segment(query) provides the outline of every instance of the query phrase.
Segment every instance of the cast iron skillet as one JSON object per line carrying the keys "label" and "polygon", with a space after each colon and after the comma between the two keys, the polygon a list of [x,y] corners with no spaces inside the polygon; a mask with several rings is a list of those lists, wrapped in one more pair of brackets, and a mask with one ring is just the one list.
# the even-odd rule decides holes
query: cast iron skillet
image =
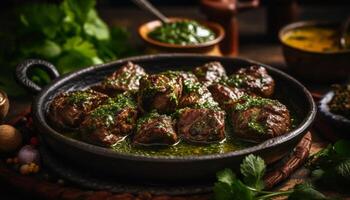
{"label": "cast iron skillet", "polygon": [[[188,54],[160,54],[135,57],[119,60],[106,64],[86,68],[60,77],[54,66],[46,61],[38,60],[29,60],[25,61],[17,67],[17,78],[19,82],[31,91],[38,94],[33,103],[33,114],[34,122],[39,131],[44,144],[51,148],[55,153],[73,164],[97,174],[120,179],[132,180],[173,183],[180,182],[194,182],[212,179],[217,171],[228,167],[238,169],[240,161],[247,155],[252,153],[263,157],[268,164],[280,159],[293,149],[294,147],[308,130],[314,119],[316,112],[316,106],[310,94],[305,87],[293,78],[286,74],[269,66],[245,59]],[[276,91],[282,98],[281,102],[290,101],[290,106],[297,111],[300,122],[297,127],[290,132],[282,136],[268,140],[260,144],[247,148],[229,153],[199,156],[174,157],[144,156],[116,153],[110,149],[93,145],[67,137],[55,130],[47,123],[46,114],[51,100],[59,93],[88,87],[99,82],[107,75],[128,61],[134,62],[145,68],[148,73],[154,73],[171,69],[179,69],[190,70],[194,67],[212,61],[217,61],[221,62],[229,74],[241,67],[245,67],[256,64],[264,66],[276,81]],[[28,79],[27,72],[35,66],[45,70],[55,80],[43,89]]]}

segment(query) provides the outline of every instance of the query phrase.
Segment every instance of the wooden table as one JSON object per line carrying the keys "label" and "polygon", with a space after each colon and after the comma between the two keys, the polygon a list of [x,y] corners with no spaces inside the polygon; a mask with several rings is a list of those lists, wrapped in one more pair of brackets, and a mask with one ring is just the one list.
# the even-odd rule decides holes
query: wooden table
{"label": "wooden table", "polygon": [[[283,57],[280,45],[274,41],[270,41],[266,39],[265,12],[265,8],[260,8],[239,15],[240,27],[240,52],[239,56],[254,60],[279,68],[283,70],[287,70]],[[121,25],[126,27],[132,32],[131,37],[134,45],[140,46],[142,43],[137,35],[136,28],[142,23],[152,19],[152,17],[137,9],[133,8],[99,8],[102,17],[111,25]],[[301,13],[302,19],[321,18],[326,18],[342,19],[350,12],[350,8],[338,7],[328,7],[327,8],[321,7],[307,7],[303,8]],[[191,17],[199,19],[204,19],[197,8],[193,7],[166,7],[161,9],[167,16],[180,16]],[[0,199],[30,199],[27,194],[22,194],[3,183],[0,182]],[[9,117],[16,115],[24,108],[29,105],[31,101],[31,96],[18,99],[14,98],[10,98],[11,106]],[[282,184],[277,189],[286,189],[294,186],[294,184],[304,180],[306,176],[306,170],[302,168],[292,175],[290,180]],[[311,153],[317,152],[319,149],[324,147],[328,142],[322,139],[317,135],[313,133],[313,143]],[[327,89],[327,86],[307,84],[310,90],[314,90],[323,91]]]}

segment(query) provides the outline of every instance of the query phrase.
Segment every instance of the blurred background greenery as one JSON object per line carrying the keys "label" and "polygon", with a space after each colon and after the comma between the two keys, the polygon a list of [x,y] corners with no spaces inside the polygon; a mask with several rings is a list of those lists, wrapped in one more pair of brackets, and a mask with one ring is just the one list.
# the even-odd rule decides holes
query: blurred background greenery
{"label": "blurred background greenery", "polygon": [[[95,8],[96,0],[65,0],[58,3],[32,3],[19,6],[9,11],[6,18],[10,20],[2,20],[1,25],[4,31],[0,31],[0,88],[4,90],[11,96],[17,96],[25,93],[16,83],[12,75],[15,67],[19,62],[27,58],[38,58],[47,60],[53,63],[57,68],[61,74],[69,72],[82,67],[106,62],[123,57],[134,55],[138,52],[128,44],[129,35],[127,31],[121,27],[108,27],[104,21],[100,18]],[[37,69],[29,73],[34,81],[41,85],[46,84],[49,80],[48,76],[42,71]]]}

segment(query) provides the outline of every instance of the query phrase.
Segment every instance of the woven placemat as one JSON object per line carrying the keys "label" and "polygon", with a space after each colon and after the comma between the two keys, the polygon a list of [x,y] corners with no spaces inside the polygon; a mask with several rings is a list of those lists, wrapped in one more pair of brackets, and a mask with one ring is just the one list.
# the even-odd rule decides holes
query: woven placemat
{"label": "woven placemat", "polygon": [[[0,160],[0,178],[12,185],[20,190],[25,191],[43,198],[52,199],[61,199],[65,200],[74,199],[90,200],[97,199],[107,199],[111,200],[115,199],[126,200],[133,199],[148,200],[152,199],[159,200],[172,200],[191,199],[195,200],[200,199],[210,199],[211,195],[210,190],[206,184],[206,190],[201,191],[206,194],[186,195],[175,196],[171,195],[158,195],[163,193],[153,191],[139,190],[144,192],[128,191],[126,186],[123,191],[109,190],[108,187],[102,190],[93,190],[82,187],[79,185],[68,182],[64,184],[64,180],[56,174],[49,174],[53,172],[46,169],[44,164],[40,173],[36,175],[25,176],[20,174],[4,163],[3,160]],[[293,150],[290,155],[275,165],[264,178],[265,184],[267,189],[270,189],[281,182],[286,180],[295,170],[302,166],[308,156],[311,147],[312,139],[311,133],[307,133]],[[33,130],[32,127],[30,114],[30,110],[28,110],[21,114],[9,123],[15,126],[23,126],[29,130]],[[27,129],[26,134],[30,134],[34,131],[28,131]]]}

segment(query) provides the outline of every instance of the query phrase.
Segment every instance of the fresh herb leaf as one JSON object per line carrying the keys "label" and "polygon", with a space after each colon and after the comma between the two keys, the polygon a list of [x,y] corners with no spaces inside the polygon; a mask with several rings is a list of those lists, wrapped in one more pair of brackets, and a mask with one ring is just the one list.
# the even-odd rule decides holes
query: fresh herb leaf
{"label": "fresh herb leaf", "polygon": [[334,169],[335,169],[335,173],[344,179],[346,179],[350,184],[350,158],[348,159],[347,159],[343,161],[336,165]]}
{"label": "fresh herb leaf", "polygon": [[214,198],[217,200],[265,200],[272,199],[276,197],[290,197],[287,199],[296,200],[319,200],[328,199],[321,193],[314,188],[311,184],[307,183],[300,184],[296,185],[293,189],[285,191],[263,191],[263,183],[262,178],[264,175],[266,166],[263,160],[259,157],[251,154],[246,157],[245,158],[240,166],[240,170],[243,176],[243,182],[239,179],[236,176],[230,169],[226,169],[217,173],[217,177],[218,181],[214,185],[213,192],[214,190]]}
{"label": "fresh herb leaf", "polygon": [[235,174],[230,169],[226,169],[217,173],[218,182],[214,184],[214,191],[215,199],[218,200],[250,200],[254,198],[254,196],[253,192],[246,187],[239,179],[237,179]]}
{"label": "fresh herb leaf", "polygon": [[341,140],[337,141],[334,145],[335,150],[337,154],[341,156],[348,157],[350,158],[350,141],[346,140]]}
{"label": "fresh herb leaf", "polygon": [[232,190],[232,186],[226,183],[222,182],[216,182],[213,189],[214,195],[215,200],[232,200],[234,198],[234,194]]}
{"label": "fresh herb leaf", "polygon": [[[129,35],[125,29],[118,27],[114,27],[110,30],[100,17],[95,9],[96,0],[64,0],[60,5],[54,4],[31,4],[16,8],[15,12],[7,18],[13,19],[12,23],[1,22],[2,26],[6,31],[0,33],[0,38],[2,42],[0,45],[0,63],[1,67],[0,80],[0,88],[4,90],[11,96],[23,95],[24,90],[19,87],[12,77],[8,77],[14,73],[16,65],[25,59],[32,58],[44,59],[53,63],[62,74],[87,66],[95,64],[99,64],[123,57],[133,55],[137,53],[128,42]],[[38,70],[33,70],[32,80],[41,84],[47,84],[47,75]]]}
{"label": "fresh herb leaf", "polygon": [[84,24],[84,30],[86,34],[92,37],[94,37],[98,40],[109,40],[110,38],[110,33],[107,25],[97,16],[97,12],[95,10],[91,10],[88,15],[87,18],[86,22]]}
{"label": "fresh herb leaf", "polygon": [[86,21],[88,14],[94,7],[96,3],[96,1],[94,0],[66,0],[62,2],[62,7],[68,17],[71,17],[73,21],[75,21],[80,24],[84,24],[85,20]]}
{"label": "fresh herb leaf", "polygon": [[232,184],[236,178],[236,175],[232,172],[233,171],[229,169],[225,169],[223,170],[218,172],[217,174],[217,178],[219,182],[225,183],[229,185],[233,185]]}
{"label": "fresh herb leaf", "polygon": [[244,183],[251,187],[252,187],[258,190],[262,190],[264,188],[264,184],[262,179],[265,172],[266,166],[264,160],[259,157],[255,156],[251,154],[246,157],[245,158],[240,166],[240,170],[242,174],[244,177]]}
{"label": "fresh herb leaf", "polygon": [[304,184],[299,184],[295,186],[293,192],[289,195],[288,199],[291,200],[323,200],[327,199],[323,194],[316,190],[314,188],[311,184],[307,183],[302,183]]}

